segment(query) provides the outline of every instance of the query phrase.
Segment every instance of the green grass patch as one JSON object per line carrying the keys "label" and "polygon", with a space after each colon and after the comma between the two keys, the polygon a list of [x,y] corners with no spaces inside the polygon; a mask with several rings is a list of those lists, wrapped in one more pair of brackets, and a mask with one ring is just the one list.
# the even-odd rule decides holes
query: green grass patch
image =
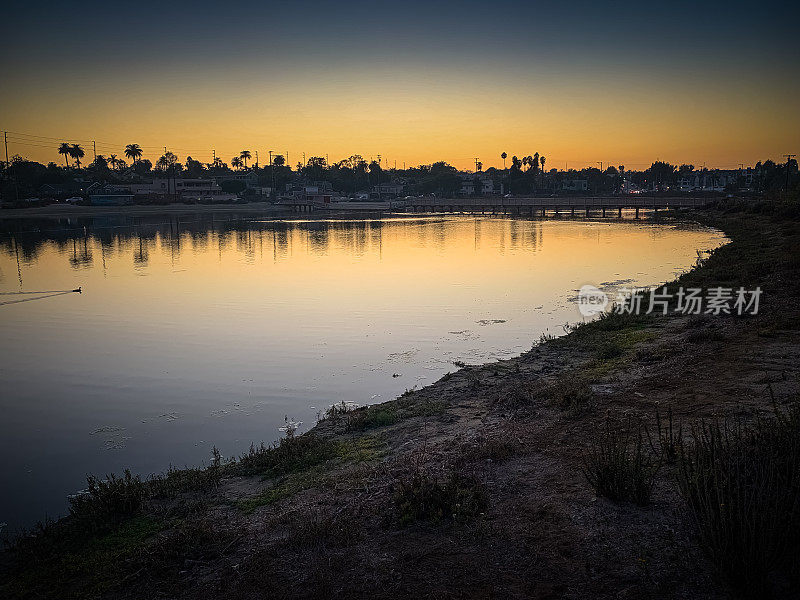
{"label": "green grass patch", "polygon": [[347,431],[360,431],[390,426],[403,420],[415,417],[430,417],[444,413],[447,407],[445,402],[414,398],[413,391],[408,391],[396,399],[380,404],[363,407],[351,406],[344,402],[332,406],[326,413],[326,418],[344,421]]}

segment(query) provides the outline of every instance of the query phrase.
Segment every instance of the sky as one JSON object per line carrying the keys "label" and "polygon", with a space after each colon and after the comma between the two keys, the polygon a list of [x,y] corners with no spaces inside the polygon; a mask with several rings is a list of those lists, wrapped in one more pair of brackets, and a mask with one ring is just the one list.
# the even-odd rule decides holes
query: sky
{"label": "sky", "polygon": [[265,164],[270,150],[288,155],[293,165],[304,156],[327,156],[331,161],[357,154],[402,167],[443,160],[466,170],[479,158],[485,167],[502,165],[501,152],[522,157],[539,151],[549,169],[622,164],[629,169],[645,168],[656,159],[729,169],[800,150],[800,45],[797,41],[800,7],[794,2],[628,2],[475,2],[471,0],[300,2],[148,2],[14,3],[0,23],[0,129],[8,131],[9,151],[35,160],[64,162],[55,150],[61,141],[82,143],[91,161],[93,139],[99,154],[121,156],[126,143],[139,143],[153,162],[167,148],[180,157],[210,162],[213,151],[225,161],[247,148]]}

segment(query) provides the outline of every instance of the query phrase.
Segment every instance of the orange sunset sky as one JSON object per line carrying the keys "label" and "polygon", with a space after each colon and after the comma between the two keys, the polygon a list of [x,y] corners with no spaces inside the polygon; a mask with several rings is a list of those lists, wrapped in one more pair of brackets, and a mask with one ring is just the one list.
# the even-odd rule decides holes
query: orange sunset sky
{"label": "orange sunset sky", "polygon": [[9,152],[44,162],[62,160],[55,151],[60,141],[82,143],[91,161],[93,139],[99,154],[121,156],[124,144],[138,142],[153,161],[167,148],[179,156],[210,162],[213,150],[225,161],[247,148],[265,164],[269,150],[288,154],[292,165],[305,156],[328,156],[331,161],[358,154],[409,166],[443,159],[460,168],[473,168],[476,156],[487,166],[501,166],[500,152],[521,156],[538,152],[547,157],[547,168],[618,165],[637,170],[657,159],[730,169],[796,151],[800,145],[798,50],[791,30],[797,26],[797,9],[782,2],[759,8],[737,3],[673,3],[659,9],[625,2],[616,9],[579,2],[567,10],[550,4],[501,2],[488,6],[472,2],[381,4],[354,3],[342,8],[324,2],[218,6],[201,2],[193,7],[165,7],[146,3],[112,8],[95,2],[57,7],[23,6],[1,25],[6,51],[0,70],[4,88],[0,102],[0,128],[9,132]]}

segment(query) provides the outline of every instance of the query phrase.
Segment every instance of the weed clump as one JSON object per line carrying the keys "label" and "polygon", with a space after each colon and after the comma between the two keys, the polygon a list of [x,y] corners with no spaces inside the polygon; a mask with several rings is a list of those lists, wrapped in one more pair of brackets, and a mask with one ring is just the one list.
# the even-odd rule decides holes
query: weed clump
{"label": "weed clump", "polygon": [[398,521],[402,527],[417,521],[430,521],[436,523],[449,519],[458,522],[470,521],[486,510],[487,504],[487,497],[484,485],[472,476],[468,476],[452,470],[443,482],[420,471],[416,471],[411,476],[397,480],[393,498]]}
{"label": "weed clump", "polygon": [[563,377],[558,379],[547,388],[546,392],[547,396],[554,405],[561,410],[572,413],[577,413],[583,410],[588,406],[592,399],[592,392],[591,385],[583,378],[579,376],[573,377]]}
{"label": "weed clump", "polygon": [[654,479],[659,467],[659,461],[652,456],[645,443],[645,430],[641,424],[634,428],[629,422],[625,427],[614,426],[608,419],[604,432],[597,437],[583,465],[583,473],[589,483],[595,490],[597,494],[616,501],[629,501],[642,506],[649,504],[654,483]]}
{"label": "weed clump", "polygon": [[288,435],[273,445],[266,445],[262,442],[258,447],[251,443],[249,451],[241,456],[235,464],[229,468],[236,474],[241,475],[261,475],[266,478],[272,478],[307,469],[337,456],[337,445],[333,442],[308,433],[301,436]]}
{"label": "weed clump", "polygon": [[721,571],[745,593],[753,597],[771,596],[771,581],[775,573],[800,575],[800,403],[784,410],[777,410],[773,416],[758,418],[751,426],[745,427],[739,419],[728,418],[712,423],[701,423],[691,428],[690,439],[678,445],[678,483],[697,525],[703,546]]}
{"label": "weed clump", "polygon": [[130,471],[126,469],[122,477],[118,477],[113,474],[104,480],[91,475],[87,477],[87,489],[69,498],[69,511],[75,525],[89,533],[94,533],[108,529],[118,524],[124,519],[133,515],[139,510],[148,493],[147,486],[138,476],[133,476]]}

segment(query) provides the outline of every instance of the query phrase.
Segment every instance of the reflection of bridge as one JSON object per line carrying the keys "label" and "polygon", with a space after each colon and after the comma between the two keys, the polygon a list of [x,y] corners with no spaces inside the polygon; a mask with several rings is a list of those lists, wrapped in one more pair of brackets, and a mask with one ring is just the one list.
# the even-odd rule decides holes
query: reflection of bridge
{"label": "reflection of bridge", "polygon": [[709,202],[708,198],[685,197],[656,197],[627,196],[623,197],[573,197],[525,198],[470,198],[454,199],[416,198],[408,201],[408,209],[415,212],[463,212],[487,214],[535,215],[539,214],[544,215],[546,211],[567,212],[574,215],[577,210],[587,216],[594,212],[606,216],[607,211],[616,211],[620,217],[623,209],[635,209],[637,218],[640,210],[654,210],[673,208],[701,208]]}

